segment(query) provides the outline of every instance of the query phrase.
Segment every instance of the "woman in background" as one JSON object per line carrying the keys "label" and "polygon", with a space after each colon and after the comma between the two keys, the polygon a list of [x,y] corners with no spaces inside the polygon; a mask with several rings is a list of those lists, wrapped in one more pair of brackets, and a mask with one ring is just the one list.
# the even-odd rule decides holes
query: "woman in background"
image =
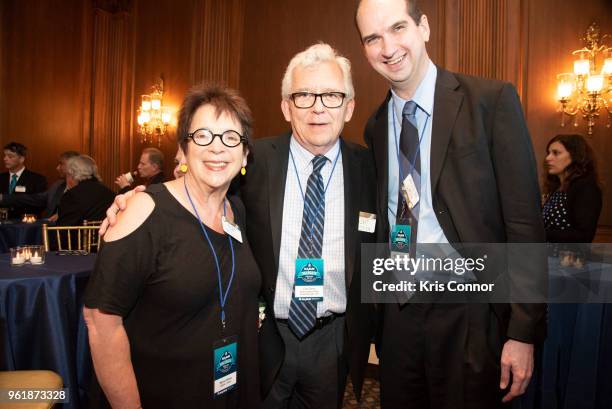
{"label": "woman in background", "polygon": [[545,202],[543,208],[543,215],[546,232],[547,241],[554,243],[591,243],[594,238],[602,205],[602,193],[599,187],[595,160],[593,152],[582,135],[557,135],[549,141],[544,165],[546,174],[544,185]]}
{"label": "woman in background", "polygon": [[[573,408],[596,409],[603,406],[598,401],[603,393],[603,379],[609,379],[609,374],[603,372],[600,352],[607,339],[602,319],[605,312],[603,304],[576,304],[571,292],[577,289],[569,275],[562,280],[552,275],[550,295],[557,298],[555,303],[548,304],[548,337],[544,344],[539,369],[540,408]],[[589,245],[593,240],[602,206],[602,193],[598,183],[597,170],[593,151],[581,135],[557,135],[549,141],[544,166],[545,170],[543,215],[548,243],[567,243],[556,248],[559,258],[561,271],[571,274],[581,274],[584,279],[589,276],[587,260]]]}

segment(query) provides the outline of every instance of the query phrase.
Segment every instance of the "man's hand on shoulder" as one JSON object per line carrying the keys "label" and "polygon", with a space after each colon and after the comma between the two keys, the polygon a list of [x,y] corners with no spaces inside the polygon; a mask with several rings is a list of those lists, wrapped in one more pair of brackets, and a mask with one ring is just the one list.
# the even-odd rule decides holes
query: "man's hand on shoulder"
{"label": "man's hand on shoulder", "polygon": [[107,217],[103,221],[100,227],[99,232],[100,235],[103,236],[109,228],[114,226],[117,221],[117,214],[121,211],[125,210],[127,203],[127,201],[137,193],[142,192],[147,188],[143,185],[139,185],[133,189],[123,194],[117,195],[112,205],[107,209],[106,213]]}

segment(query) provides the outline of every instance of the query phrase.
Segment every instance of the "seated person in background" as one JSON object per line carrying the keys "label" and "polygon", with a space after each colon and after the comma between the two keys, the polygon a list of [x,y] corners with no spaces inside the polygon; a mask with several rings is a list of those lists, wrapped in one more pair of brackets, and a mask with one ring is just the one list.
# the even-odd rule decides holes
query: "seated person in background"
{"label": "seated person in background", "polygon": [[[137,168],[137,172],[133,172],[144,180],[144,183],[140,183],[147,186],[150,185],[164,182],[163,167],[164,155],[158,148],[145,148],[142,152]],[[127,176],[127,173],[116,177],[115,183],[121,188],[120,193],[124,193],[130,190],[134,179]]]}
{"label": "seated person in background", "polygon": [[69,226],[82,225],[84,220],[94,221],[101,220],[105,217],[105,211],[113,203],[115,193],[101,183],[96,163],[92,158],[86,155],[81,155],[68,159],[66,166],[66,183],[68,189],[61,199],[59,205],[57,225]]}
{"label": "seated person in background", "polygon": [[57,209],[62,196],[66,190],[65,170],[67,160],[80,154],[75,151],[66,151],[61,154],[56,169],[59,175],[59,179],[49,187],[46,191],[38,193],[34,193],[16,194],[12,195],[8,194],[0,194],[0,206],[9,208],[16,206],[27,206],[35,208],[45,208],[41,216],[52,221],[57,221]]}
{"label": "seated person in background", "polygon": [[[5,166],[9,171],[0,174],[0,193],[11,195],[19,195],[29,193],[39,193],[45,191],[47,186],[47,182],[44,176],[26,169],[24,164],[27,152],[27,148],[22,144],[15,142],[11,142],[4,147],[4,153],[3,157]],[[16,205],[10,207],[8,218],[19,218],[26,213],[39,213],[44,206]]]}

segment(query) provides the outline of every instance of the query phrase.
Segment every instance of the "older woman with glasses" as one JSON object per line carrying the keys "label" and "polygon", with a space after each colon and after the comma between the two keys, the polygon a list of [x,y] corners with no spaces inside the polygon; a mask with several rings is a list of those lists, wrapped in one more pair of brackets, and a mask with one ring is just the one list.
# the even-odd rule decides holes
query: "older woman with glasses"
{"label": "older woman with glasses", "polygon": [[140,408],[255,408],[259,406],[257,347],[257,315],[260,275],[244,233],[244,207],[237,198],[226,196],[231,181],[247,164],[248,140],[251,129],[251,114],[244,100],[233,90],[216,86],[199,86],[188,92],[181,109],[177,134],[187,168],[183,178],[153,186],[131,198],[114,226],[108,231],[85,296],[85,313],[96,377],[107,399],[98,390],[91,407]]}

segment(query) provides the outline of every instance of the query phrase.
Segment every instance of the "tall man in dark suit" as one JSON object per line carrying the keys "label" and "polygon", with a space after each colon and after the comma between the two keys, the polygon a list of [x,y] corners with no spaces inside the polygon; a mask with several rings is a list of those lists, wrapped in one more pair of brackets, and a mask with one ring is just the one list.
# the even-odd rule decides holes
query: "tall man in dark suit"
{"label": "tall man in dark suit", "polygon": [[[26,169],[24,164],[27,152],[27,148],[21,144],[16,142],[12,142],[4,146],[4,163],[9,172],[0,173],[0,194],[16,195],[32,193],[39,193],[45,191],[47,186],[47,182],[44,176]],[[9,218],[19,218],[26,213],[40,213],[41,207],[26,205],[13,205],[9,211]]]}
{"label": "tall man in dark suit", "polygon": [[[425,46],[430,34],[427,17],[419,11],[414,0],[362,0],[358,6],[356,21],[366,57],[374,69],[388,81],[392,91],[366,124],[365,139],[374,153],[378,183],[378,212],[381,242],[389,242],[389,233],[396,226],[411,225],[413,243],[530,243],[543,241],[544,233],[540,215],[536,167],[530,139],[515,89],[509,84],[449,72],[431,63]],[[496,408],[524,392],[532,373],[534,344],[542,341],[545,331],[545,305],[519,304],[464,304],[446,305],[409,302],[403,305],[385,304],[381,346],[381,397],[383,408]],[[533,284],[545,283],[545,272],[541,270],[534,273]]]}
{"label": "tall man in dark suit", "polygon": [[[253,160],[241,182],[241,191],[247,212],[247,234],[263,276],[263,296],[267,304],[267,316],[260,331],[261,382],[265,408],[336,408],[341,406],[348,368],[359,394],[367,360],[372,330],[372,305],[360,304],[360,243],[374,240],[374,227],[358,230],[360,212],[375,213],[375,189],[374,172],[370,154],[364,148],[343,140],[340,136],[344,123],[350,120],[355,103],[349,60],[339,56],[328,44],[317,44],[298,54],[291,61],[283,78],[281,107],[286,120],[291,123],[292,132],[277,137],[255,140],[252,154]],[[323,286],[309,286],[309,280],[300,276],[309,267],[323,272]],[[317,301],[302,300],[306,286]]]}

